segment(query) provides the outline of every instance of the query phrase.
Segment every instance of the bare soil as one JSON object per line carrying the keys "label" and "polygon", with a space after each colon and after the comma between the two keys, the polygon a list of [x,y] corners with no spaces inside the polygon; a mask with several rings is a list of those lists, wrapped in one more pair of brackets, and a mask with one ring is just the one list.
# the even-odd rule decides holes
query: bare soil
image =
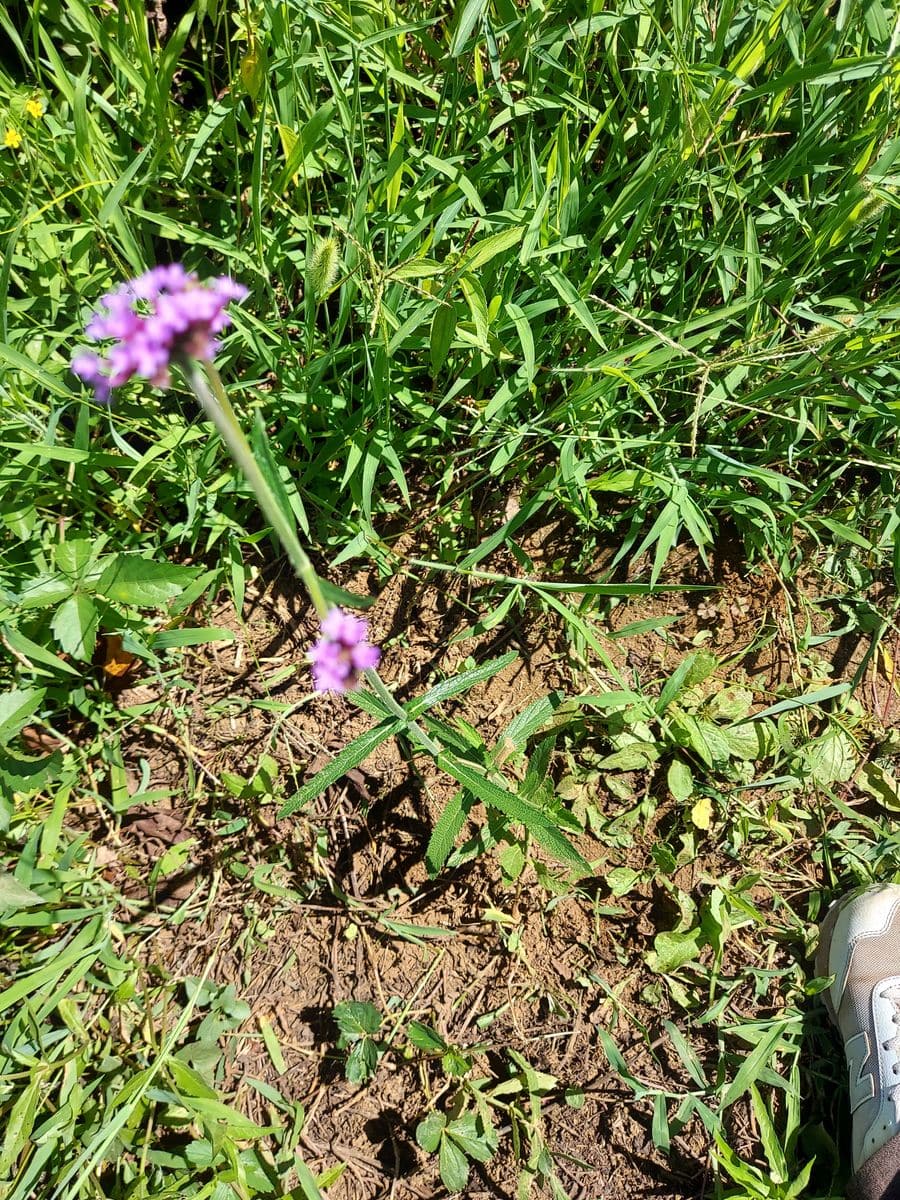
{"label": "bare soil", "polygon": [[[448,1043],[476,1048],[476,1074],[508,1077],[512,1050],[555,1079],[534,1119],[571,1199],[707,1196],[713,1189],[708,1135],[695,1116],[673,1138],[668,1154],[653,1145],[651,1103],[637,1100],[602,1048],[600,1030],[609,1032],[635,1079],[679,1093],[694,1086],[664,1033],[666,1020],[686,1030],[703,1063],[715,1073],[716,1024],[697,1025],[646,964],[656,935],[679,922],[673,894],[645,881],[616,899],[605,881],[613,867],[646,868],[663,833],[682,819],[666,795],[650,820],[617,845],[584,836],[580,849],[600,864],[596,875],[559,896],[541,887],[531,867],[510,885],[491,854],[429,880],[422,859],[431,828],[455,789],[431,764],[413,763],[391,740],[299,815],[278,823],[277,804],[234,796],[222,782],[226,772],[249,779],[266,753],[277,759],[283,796],[288,795],[371,722],[346,701],[312,696],[304,658],[315,624],[284,570],[254,584],[240,620],[226,601],[203,621],[233,631],[235,641],[200,647],[185,658],[178,683],[162,694],[153,679],[129,680],[117,699],[122,708],[158,702],[151,715],[132,721],[123,747],[130,784],[169,791],[169,798],[132,808],[103,851],[109,877],[159,918],[144,952],[149,966],[233,984],[254,1015],[230,1046],[227,1088],[247,1113],[265,1122],[268,1104],[247,1079],[263,1080],[306,1107],[301,1149],[315,1172],[344,1161],[347,1169],[327,1193],[334,1200],[443,1196],[436,1160],[417,1147],[414,1128],[447,1083],[437,1064],[404,1056],[402,1026],[411,1018],[433,1026]],[[475,586],[447,573],[427,581],[397,575],[379,592],[378,579],[362,571],[344,581],[351,591],[379,596],[369,615],[375,640],[384,647],[383,676],[405,698],[457,669],[470,656],[479,662],[513,648],[519,659],[443,715],[462,715],[490,744],[510,717],[550,690],[587,691],[608,677],[603,663],[574,663],[562,622],[530,605],[480,637],[453,644],[480,605]],[[748,571],[727,548],[707,567],[693,554],[674,555],[665,581],[707,587],[623,600],[597,628],[614,666],[652,693],[688,650],[702,646],[718,656],[724,678],[749,683],[762,705],[805,676],[791,627],[800,609],[769,569]],[[767,920],[764,930],[730,940],[719,973],[734,981],[729,1012],[764,1018],[788,1002],[777,986],[760,996],[745,968],[750,964],[776,972],[805,950],[782,920],[783,910],[765,882],[769,856],[778,853],[780,877],[796,879],[791,906],[802,913],[823,885],[808,845],[748,845],[742,862],[725,857],[711,834],[700,853],[676,874],[677,890],[701,903],[715,880],[759,876],[748,895]],[[391,1047],[367,1086],[347,1083],[332,1013],[336,1002],[368,999],[382,1011]],[[473,1168],[466,1196],[515,1198],[519,1171],[508,1136],[491,1163]],[[740,1102],[730,1112],[733,1145],[764,1166],[754,1121]],[[554,531],[538,530],[525,543],[538,575],[568,552]],[[166,848],[192,838],[184,868],[148,892],[147,879]],[[868,685],[874,712],[883,718],[896,690],[874,672]],[[259,1018],[269,1020],[281,1044],[286,1070],[278,1072],[259,1034]],[[853,671],[862,650],[828,643],[836,673]],[[601,788],[594,801],[610,821],[626,806]],[[517,574],[517,563],[495,557],[490,568]],[[234,836],[220,833],[229,820],[247,821]],[[583,1107],[571,1107],[572,1088],[584,1094]],[[423,930],[400,934],[384,920]]]}

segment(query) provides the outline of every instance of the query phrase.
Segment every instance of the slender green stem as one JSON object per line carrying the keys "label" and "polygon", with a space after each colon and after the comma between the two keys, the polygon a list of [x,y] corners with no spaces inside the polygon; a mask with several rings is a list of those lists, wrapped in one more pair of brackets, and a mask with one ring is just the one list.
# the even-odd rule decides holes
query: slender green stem
{"label": "slender green stem", "polygon": [[[283,511],[250,446],[234,412],[216,368],[207,363],[204,370],[195,360],[188,360],[184,368],[190,385],[206,414],[216,428],[236,464],[242,472],[255,495],[265,517],[284,548],[291,563],[305,587],[320,618],[327,614],[329,607],[324,597],[320,582],[312,564],[300,543],[291,520]],[[372,689],[394,716],[402,720],[408,735],[435,758],[441,751],[440,746],[412,719],[374,669],[368,669],[364,674]]]}
{"label": "slender green stem", "polygon": [[306,588],[320,619],[327,615],[328,609],[319,581],[311,562],[300,544],[291,521],[284,513],[269,483],[263,474],[233,410],[217,370],[212,364],[207,364],[205,371],[194,360],[188,360],[186,371],[189,382],[208,417],[212,421],[235,462],[246,478],[259,503],[265,517],[284,548],[292,565]]}
{"label": "slender green stem", "polygon": [[402,718],[412,739],[416,740],[429,754],[436,758],[441,752],[441,748],[409,715],[398,702],[390,690],[381,679],[377,672],[373,667],[364,672],[365,677],[375,693],[391,711],[393,715]]}

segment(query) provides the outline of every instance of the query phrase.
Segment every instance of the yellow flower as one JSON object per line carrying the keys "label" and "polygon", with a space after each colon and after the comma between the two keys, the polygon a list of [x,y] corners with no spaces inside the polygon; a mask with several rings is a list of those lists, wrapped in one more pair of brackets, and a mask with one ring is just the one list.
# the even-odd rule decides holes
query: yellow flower
{"label": "yellow flower", "polygon": [[32,98],[27,101],[25,105],[25,112],[30,116],[36,120],[41,118],[44,112],[42,103],[39,98]]}
{"label": "yellow flower", "polygon": [[14,128],[8,127],[5,132],[4,141],[4,147],[12,149],[16,149],[20,147],[22,143],[22,139],[19,133]]}

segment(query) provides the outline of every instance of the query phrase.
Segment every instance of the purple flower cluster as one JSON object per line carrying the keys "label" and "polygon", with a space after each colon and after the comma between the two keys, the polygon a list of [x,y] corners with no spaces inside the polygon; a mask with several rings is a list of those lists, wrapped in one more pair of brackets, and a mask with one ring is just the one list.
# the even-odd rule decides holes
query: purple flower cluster
{"label": "purple flower cluster", "polygon": [[332,608],[321,623],[321,636],[309,652],[315,688],[320,692],[332,691],[342,693],[357,687],[359,674],[368,668],[377,666],[380,659],[380,649],[368,643],[368,625],[366,621],[348,614],[337,608]]}
{"label": "purple flower cluster", "polygon": [[102,297],[100,310],[90,319],[85,333],[93,341],[112,340],[103,357],[89,350],[74,354],[70,367],[78,377],[94,386],[98,402],[107,402],[113,389],[140,375],[159,387],[169,386],[171,362],[191,358],[211,361],[217,349],[216,335],[230,324],[227,305],[248,295],[245,287],[225,275],[202,283],[178,263],[156,267]]}

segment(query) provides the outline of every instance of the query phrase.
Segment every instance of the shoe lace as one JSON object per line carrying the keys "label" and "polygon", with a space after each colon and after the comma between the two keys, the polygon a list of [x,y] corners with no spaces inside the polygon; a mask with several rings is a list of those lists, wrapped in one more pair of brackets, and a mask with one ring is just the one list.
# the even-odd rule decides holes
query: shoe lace
{"label": "shoe lace", "polygon": [[[891,1002],[893,1006],[892,1021],[897,1030],[894,1036],[882,1043],[883,1049],[894,1056],[892,1071],[895,1076],[900,1076],[900,984],[895,984],[881,991],[881,997]],[[900,1089],[900,1079],[896,1084],[888,1090],[888,1097],[896,1103]]]}

